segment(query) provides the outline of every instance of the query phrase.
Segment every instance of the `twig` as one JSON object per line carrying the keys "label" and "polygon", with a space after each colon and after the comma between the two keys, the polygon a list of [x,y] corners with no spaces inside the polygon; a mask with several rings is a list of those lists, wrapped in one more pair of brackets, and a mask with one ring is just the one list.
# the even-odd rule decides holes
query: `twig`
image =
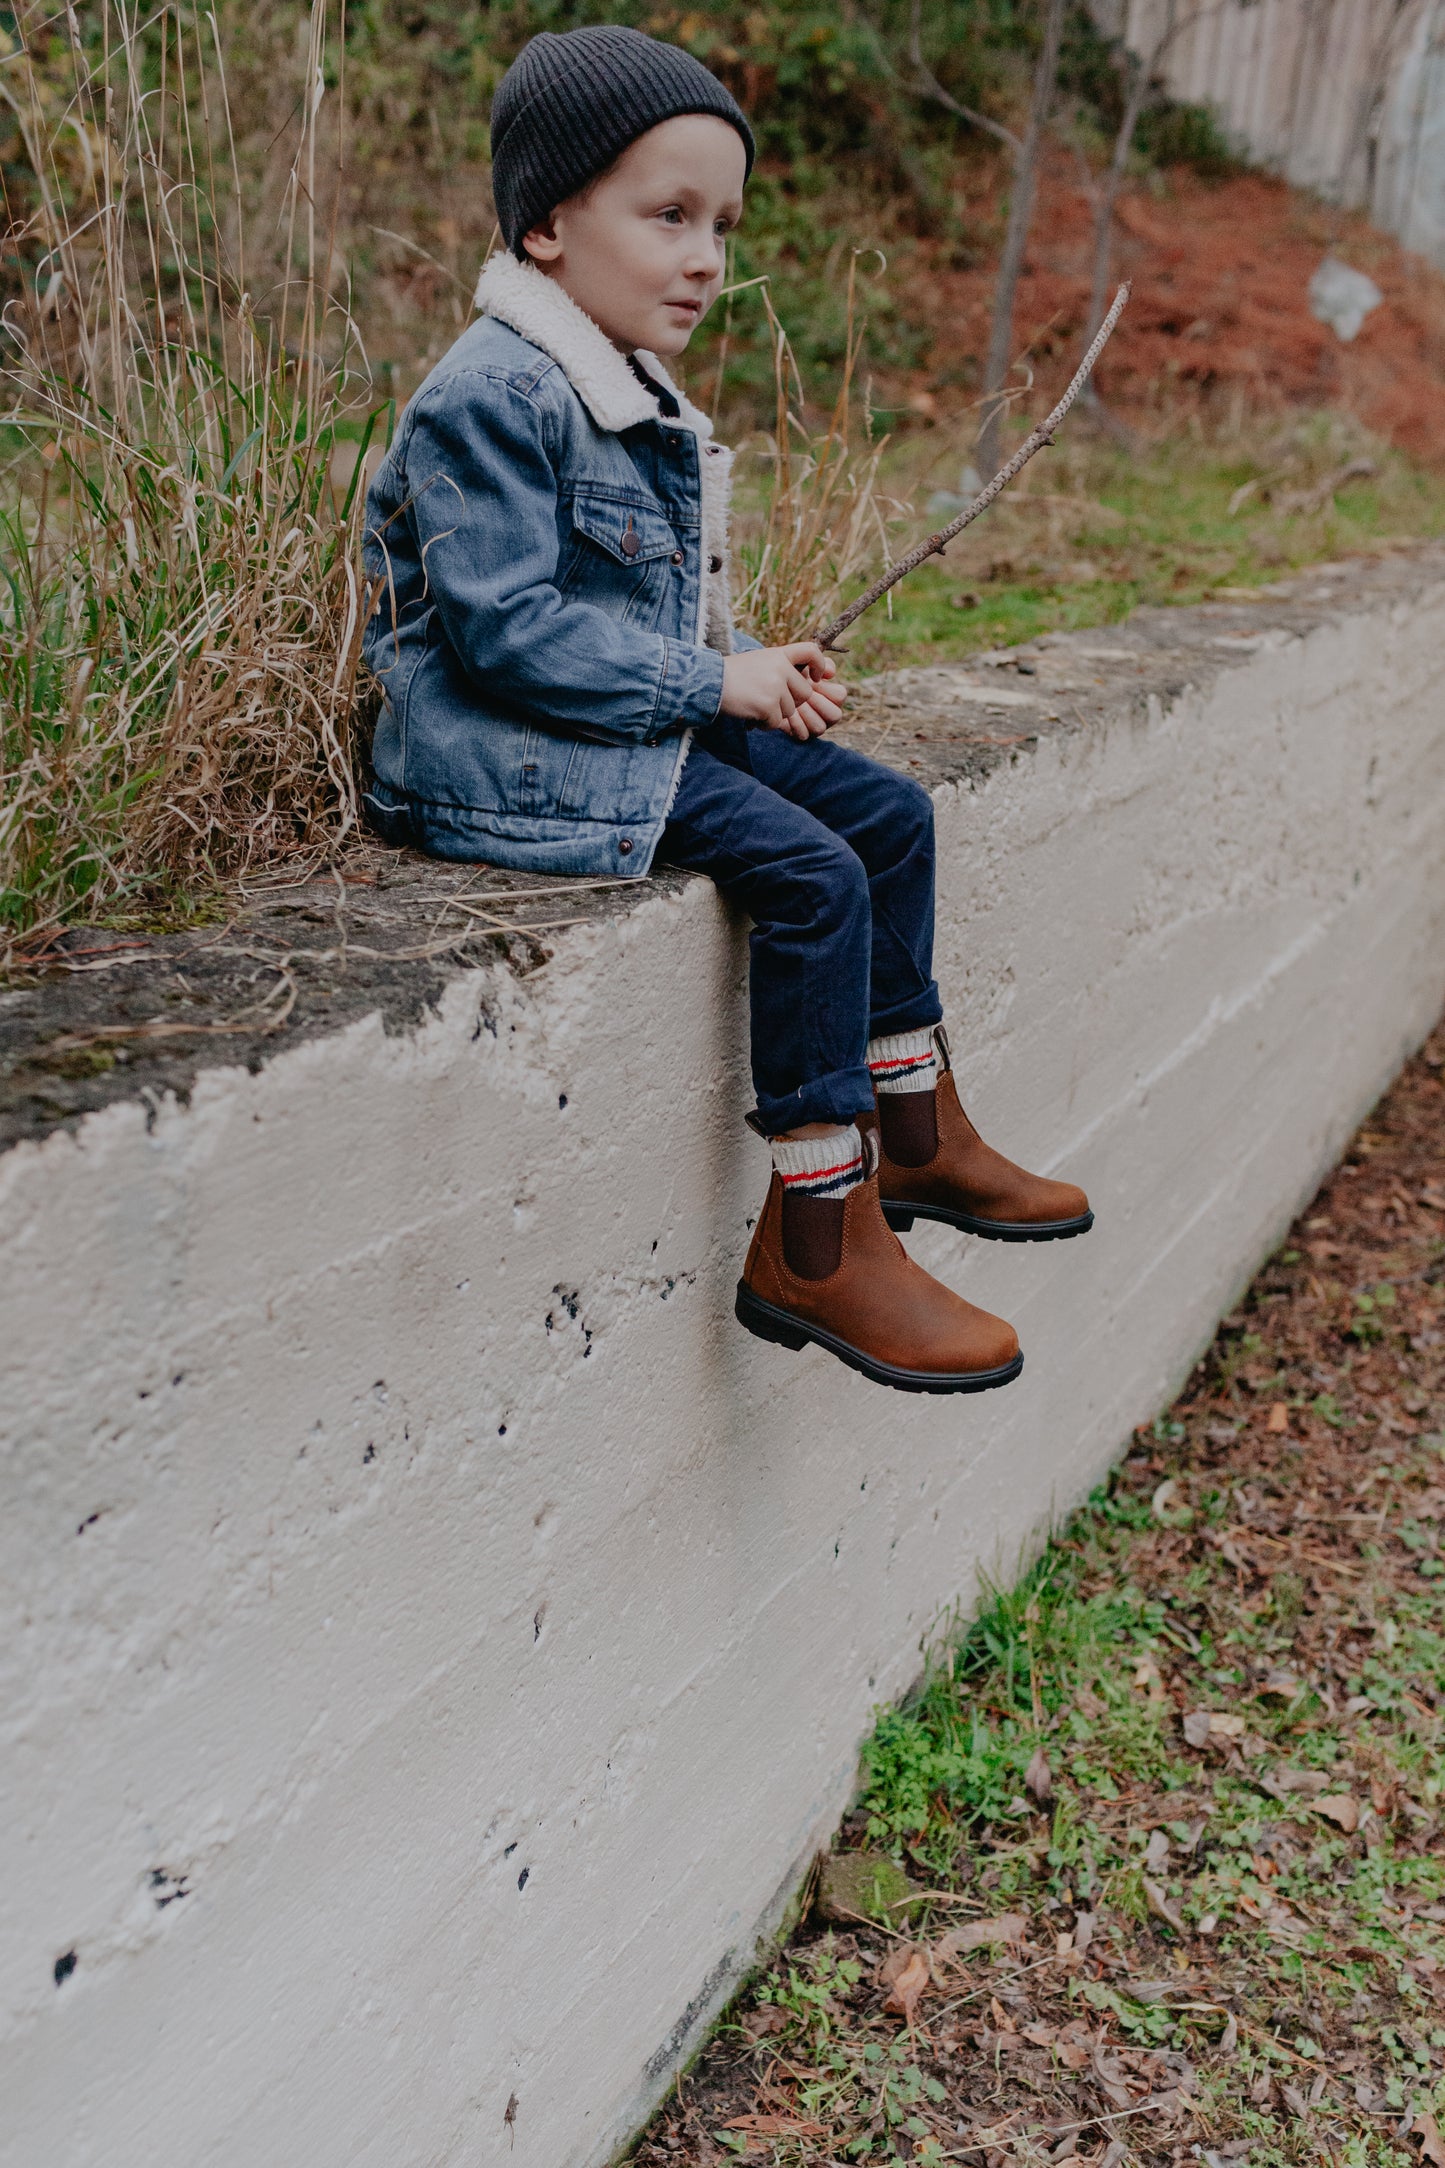
{"label": "twig", "polygon": [[[1168,2097],[1151,2095],[1149,2099],[1128,2108],[1095,2114],[1073,2124],[1041,2131],[1037,2135],[1057,2139],[1099,2125],[1106,2125],[1140,2114],[1161,2112],[1162,2100]],[[942,2157],[950,2160],[963,2158],[968,2155],[996,2150],[997,2139],[992,2142],[984,2141],[974,2145],[949,2150]],[[1034,2134],[1026,2132],[1010,2133],[1031,2142]],[[999,2126],[989,2126],[996,2131]]]}
{"label": "twig", "polygon": [[933,534],[884,571],[869,588],[816,636],[824,650],[834,646],[845,631],[890,589],[934,554],[938,554],[988,508],[1040,448],[1047,444],[1083,389],[1129,298],[1130,288],[1127,283],[1120,287],[1111,308],[1064,395],[1053,410],[963,512],[942,529]]}
{"label": "twig", "polygon": [[991,134],[1004,144],[1016,161],[1024,155],[1024,144],[1013,131],[994,119],[960,102],[945,88],[925,62],[922,50],[921,0],[913,0],[910,25],[909,56],[917,77],[917,88],[968,124]]}

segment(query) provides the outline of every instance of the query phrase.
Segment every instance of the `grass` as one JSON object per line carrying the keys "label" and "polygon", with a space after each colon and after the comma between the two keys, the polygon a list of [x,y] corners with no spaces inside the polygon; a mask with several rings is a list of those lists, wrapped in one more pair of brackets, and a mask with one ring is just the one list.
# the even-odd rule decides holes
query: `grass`
{"label": "grass", "polygon": [[906,1703],[880,1713],[838,1849],[907,1873],[912,1895],[875,1920],[839,1906],[830,1868],[794,1941],[759,1978],[636,2150],[637,2163],[715,2163],[736,2157],[786,2168],[857,2162],[1089,2162],[1369,2168],[1445,2155],[1445,1772],[1439,1747],[1445,1695],[1445,1027],[1384,1102],[1294,1233],[1220,1331],[1177,1404],[1136,1435],[1127,1457],[1015,1588],[995,1592]]}

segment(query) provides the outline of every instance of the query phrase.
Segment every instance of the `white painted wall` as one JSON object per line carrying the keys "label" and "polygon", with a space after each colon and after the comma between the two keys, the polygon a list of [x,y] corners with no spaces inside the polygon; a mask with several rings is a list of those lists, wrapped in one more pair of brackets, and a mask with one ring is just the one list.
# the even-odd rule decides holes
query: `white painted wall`
{"label": "white painted wall", "polygon": [[729,1310],[765,1156],[743,1129],[743,938],[704,885],[571,935],[537,978],[468,975],[415,1037],[364,1024],[246,1072],[212,1070],[186,1110],[115,1107],[0,1162],[0,1708],[0,2163],[71,2168],[597,2168],[655,2100],[845,1802],[871,1707],[916,1675],[921,1639],[984,1565],[1009,1568],[1171,1391],[1239,1287],[1445,998],[1445,587],[1423,600],[1340,622],[1230,668],[1211,691],[1025,753],[981,787],[943,790],[940,964],[968,1099],[990,1137],[1089,1183],[1100,1221],[1087,1243],[1012,1250],[919,1230],[925,1260],[1020,1325],[1029,1365],[1018,1387],[974,1401],[906,1398],[744,1337]]}

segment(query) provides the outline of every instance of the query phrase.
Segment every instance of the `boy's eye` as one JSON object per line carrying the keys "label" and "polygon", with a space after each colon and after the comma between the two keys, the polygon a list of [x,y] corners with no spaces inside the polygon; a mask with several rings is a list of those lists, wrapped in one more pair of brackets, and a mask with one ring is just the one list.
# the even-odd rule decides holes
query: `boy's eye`
{"label": "boy's eye", "polygon": [[668,206],[659,214],[664,220],[676,224],[683,223],[683,213],[679,206]]}

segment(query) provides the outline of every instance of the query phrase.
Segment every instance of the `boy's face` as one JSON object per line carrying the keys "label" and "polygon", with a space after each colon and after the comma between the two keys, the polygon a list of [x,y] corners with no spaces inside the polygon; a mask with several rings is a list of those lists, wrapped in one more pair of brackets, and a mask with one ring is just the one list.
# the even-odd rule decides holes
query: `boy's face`
{"label": "boy's face", "polygon": [[581,194],[557,206],[548,219],[523,237],[526,251],[625,353],[642,348],[664,358],[682,353],[725,278],[725,238],[741,217],[746,160],[743,142],[733,126],[712,115],[681,115],[657,125],[632,144],[609,172]]}

